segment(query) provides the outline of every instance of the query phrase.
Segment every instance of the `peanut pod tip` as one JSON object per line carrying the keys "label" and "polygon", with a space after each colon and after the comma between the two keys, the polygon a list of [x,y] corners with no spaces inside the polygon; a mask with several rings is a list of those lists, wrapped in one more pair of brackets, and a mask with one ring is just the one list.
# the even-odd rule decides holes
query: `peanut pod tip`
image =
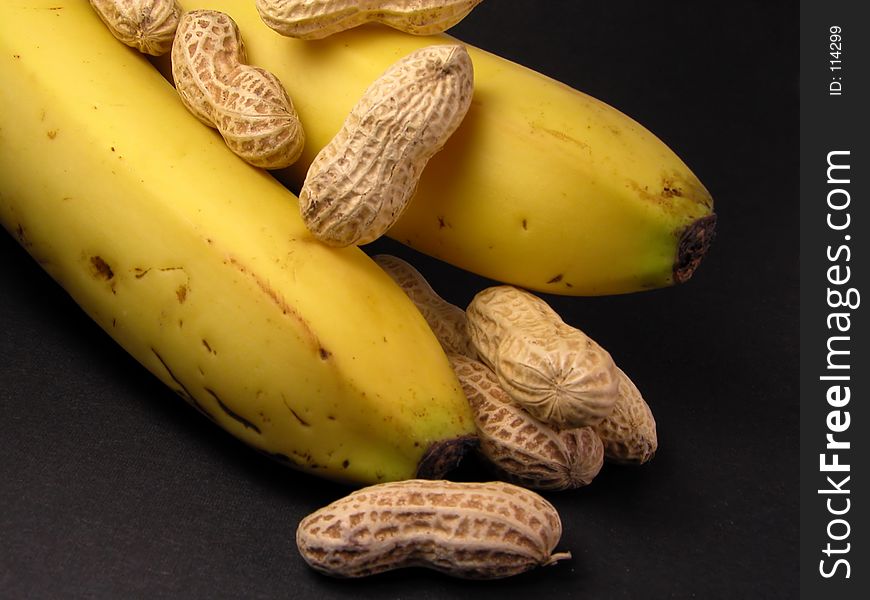
{"label": "peanut pod tip", "polygon": [[90,0],[90,4],[115,38],[125,44],[151,56],[161,56],[170,51],[182,10],[176,0]]}
{"label": "peanut pod tip", "polygon": [[501,385],[511,398],[539,420],[559,428],[594,426],[610,414],[617,399],[617,368],[610,354],[582,331],[569,325],[542,299],[531,293],[508,284],[486,288],[474,297],[466,311],[470,338],[481,360],[495,372]]}

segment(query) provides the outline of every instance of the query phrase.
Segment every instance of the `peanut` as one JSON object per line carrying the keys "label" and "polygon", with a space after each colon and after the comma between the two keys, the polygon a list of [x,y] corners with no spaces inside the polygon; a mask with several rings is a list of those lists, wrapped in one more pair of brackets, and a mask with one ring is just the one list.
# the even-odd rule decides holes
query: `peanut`
{"label": "peanut", "polygon": [[296,536],[297,547],[307,563],[316,570],[334,577],[361,577],[403,567],[424,566],[456,577],[483,579],[507,577],[570,557],[570,553],[552,553],[562,534],[561,522],[555,507],[534,492],[504,482],[470,483],[418,479],[380,484],[360,489],[305,517],[298,526]]}
{"label": "peanut", "polygon": [[618,396],[617,368],[608,352],[581,331],[566,324],[547,303],[530,293],[511,286],[496,286],[483,290],[474,297],[467,309],[469,333],[473,344],[483,362],[493,369],[501,385],[511,398],[538,419],[560,428],[592,426],[600,422],[610,414]]}
{"label": "peanut", "polygon": [[196,10],[182,14],[171,54],[172,72],[180,98],[187,108],[205,124],[218,130],[229,148],[248,163],[265,169],[279,169],[290,165],[298,159],[304,146],[305,136],[294,106],[281,83],[272,73],[246,63],[246,52],[236,23],[227,14],[210,10]]}
{"label": "peanut", "polygon": [[478,428],[479,451],[498,471],[502,478],[527,488],[543,490],[561,490],[578,488],[589,484],[603,467],[604,448],[601,440],[591,427],[558,430],[534,418],[512,400],[500,386],[494,373],[484,363],[458,355],[449,355],[453,367],[468,399]]}
{"label": "peanut", "polygon": [[182,10],[175,0],[90,0],[91,5],[114,36],[123,43],[149,55],[160,56],[170,51]]}
{"label": "peanut", "polygon": [[593,428],[603,441],[605,457],[608,461],[626,464],[642,464],[652,459],[658,447],[656,425],[652,412],[636,386],[622,370],[618,368],[618,398],[610,415]]}
{"label": "peanut", "polygon": [[323,38],[338,32],[370,22],[378,22],[414,35],[431,35],[445,31],[463,19],[482,0],[256,0],[256,8],[266,25],[285,36],[310,40]]}
{"label": "peanut", "polygon": [[468,336],[465,311],[459,307],[446,301],[437,294],[420,272],[407,262],[395,256],[381,254],[373,257],[374,261],[401,287],[418,308],[446,352],[460,354],[474,359],[476,355]]}
{"label": "peanut", "polygon": [[422,48],[397,61],[372,83],[350,113],[339,132],[318,154],[310,166],[300,193],[300,206],[303,220],[316,238],[331,246],[363,245],[383,235],[401,215],[414,193],[420,176],[429,159],[442,147],[463,119],[470,105],[473,89],[473,68],[467,51],[460,45],[435,45]]}

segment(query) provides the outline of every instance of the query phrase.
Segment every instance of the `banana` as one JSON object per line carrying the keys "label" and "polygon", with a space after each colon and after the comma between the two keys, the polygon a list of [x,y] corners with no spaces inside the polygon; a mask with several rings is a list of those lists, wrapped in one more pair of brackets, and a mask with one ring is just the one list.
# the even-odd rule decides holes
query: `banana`
{"label": "banana", "polygon": [[[619,111],[591,97],[522,66],[469,45],[475,72],[475,96],[466,118],[442,151],[429,162],[410,206],[387,235],[419,251],[491,279],[542,292],[569,295],[595,295],[625,293],[671,285],[688,280],[706,252],[715,230],[712,195],[678,156],[648,130]],[[214,8],[231,14],[240,27],[250,61],[276,74],[291,94],[309,138],[300,162],[275,176],[297,192],[316,153],[330,141],[367,86],[393,62],[422,46],[457,42],[447,35],[416,37],[373,24],[314,42],[281,37],[263,23],[252,0],[179,0],[184,9]]]}
{"label": "banana", "polygon": [[472,440],[475,425],[465,397],[437,340],[406,294],[358,248],[331,249],[311,238],[302,223],[295,197],[269,175],[245,164],[228,150],[218,136],[189,115],[172,88],[143,57],[114,39],[87,3],[80,0],[13,0],[0,5],[0,222],[107,333],[163,382],[232,435],[271,456],[313,474],[355,485],[444,474]]}

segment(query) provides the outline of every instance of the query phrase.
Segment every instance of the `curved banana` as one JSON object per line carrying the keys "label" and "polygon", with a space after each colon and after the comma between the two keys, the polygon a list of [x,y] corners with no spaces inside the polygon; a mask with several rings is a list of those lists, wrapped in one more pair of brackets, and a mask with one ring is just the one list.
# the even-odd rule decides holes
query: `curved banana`
{"label": "curved banana", "polygon": [[244,442],[291,465],[334,480],[363,483],[442,475],[460,455],[475,430],[469,407],[439,343],[405,293],[358,248],[331,249],[313,239],[302,224],[295,197],[265,173],[248,166],[226,149],[220,137],[190,116],[173,90],[143,57],[115,40],[86,2],[78,0],[31,0],[0,2],[0,222],[69,293],[96,322],[150,371],[211,419]]}
{"label": "curved banana", "polygon": [[[671,285],[689,279],[706,251],[716,226],[711,195],[683,161],[651,132],[614,108],[536,72],[469,45],[475,72],[475,95],[467,117],[439,154],[429,162],[410,206],[387,235],[418,250],[465,269],[496,280],[547,293],[585,295],[624,293]],[[240,27],[250,61],[276,74],[291,94],[309,138],[300,162],[276,176],[297,192],[314,155],[331,140],[366,87],[393,62],[424,45],[457,41],[445,35],[418,38],[378,25],[365,26],[316,41],[303,41],[280,36],[264,24],[251,0],[179,0],[184,9],[215,8],[231,14]]]}

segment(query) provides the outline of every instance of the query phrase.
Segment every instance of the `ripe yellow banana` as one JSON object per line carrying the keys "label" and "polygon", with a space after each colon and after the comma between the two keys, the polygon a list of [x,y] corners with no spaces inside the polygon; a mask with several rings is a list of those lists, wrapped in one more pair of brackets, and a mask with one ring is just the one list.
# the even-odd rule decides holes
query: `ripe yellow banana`
{"label": "ripe yellow banana", "polygon": [[[473,272],[501,281],[544,292],[572,295],[623,293],[670,285],[688,279],[708,248],[715,224],[710,194],[683,161],[652,133],[616,109],[535,72],[477,48],[468,47],[475,69],[475,96],[465,120],[441,152],[429,162],[409,208],[387,235],[416,249]],[[329,142],[367,86],[394,61],[425,44],[456,42],[448,36],[417,37],[372,24],[312,42],[279,36],[263,23],[252,0],[179,0],[183,9],[211,8],[227,12],[239,25],[251,62],[272,72],[283,82],[294,101],[307,134],[307,144],[301,160],[276,176],[297,192],[314,155]]]}
{"label": "ripe yellow banana", "polygon": [[161,380],[229,432],[250,445],[296,467],[335,480],[362,483],[441,475],[474,434],[474,423],[462,391],[437,340],[405,293],[358,248],[331,249],[311,238],[302,224],[295,197],[269,175],[246,165],[226,149],[220,137],[193,118],[180,103],[174,90],[143,57],[114,39],[86,1],[75,0],[7,0],[0,7],[0,222],[108,333]]}

